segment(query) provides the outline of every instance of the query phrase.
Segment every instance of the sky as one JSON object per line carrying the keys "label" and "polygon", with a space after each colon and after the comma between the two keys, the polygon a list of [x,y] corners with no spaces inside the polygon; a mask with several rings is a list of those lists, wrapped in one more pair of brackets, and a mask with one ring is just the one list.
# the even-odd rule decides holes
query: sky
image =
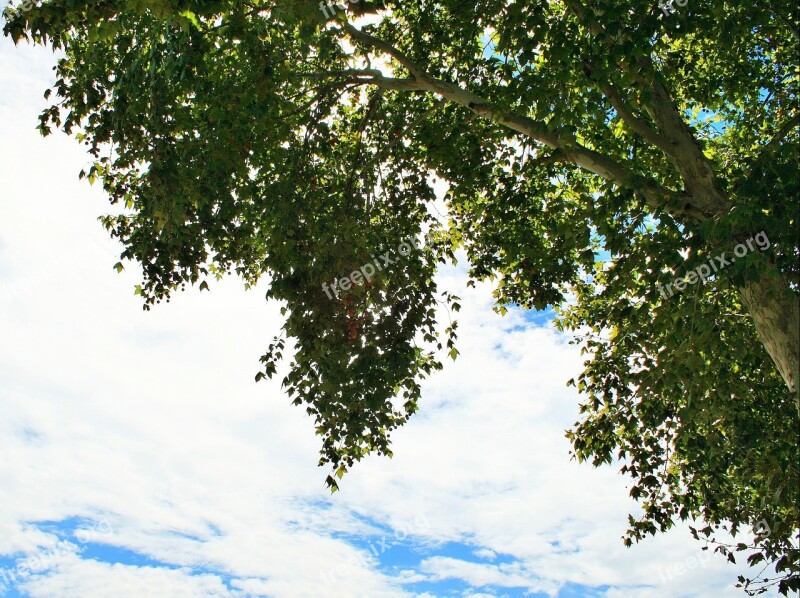
{"label": "sky", "polygon": [[684,525],[626,549],[622,543],[628,513],[639,513],[617,464],[598,468],[571,460],[565,432],[578,418],[579,396],[564,383],[580,371],[582,357],[545,315],[512,310],[504,318],[493,312],[490,286],[467,287],[463,264],[440,271],[439,286],[461,296],[459,358],[425,383],[419,412],[393,436],[394,459],[372,456],[353,467],[333,496],[323,485],[327,470],[317,467],[319,445],[312,420],[281,391],[279,378],[255,383],[258,359],[281,326],[280,305],[265,302],[265,284],[248,291],[234,277],[212,285],[209,293],[191,289],[146,313],[133,291],[140,278],[135,265],[114,271],[120,250],[96,220],[110,209],[101,189],[77,178],[91,162],[80,143],[60,132],[43,139],[35,129],[56,58],[50,50],[12,43],[0,38],[0,596],[208,596],[329,597],[494,597],[623,598],[744,596],[733,584],[743,568],[702,550]]}

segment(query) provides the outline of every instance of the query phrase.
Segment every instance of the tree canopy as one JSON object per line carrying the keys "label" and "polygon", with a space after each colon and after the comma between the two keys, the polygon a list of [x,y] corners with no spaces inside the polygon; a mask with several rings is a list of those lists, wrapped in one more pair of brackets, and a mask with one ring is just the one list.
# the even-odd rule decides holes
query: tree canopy
{"label": "tree canopy", "polygon": [[[369,453],[391,454],[389,434],[417,410],[421,378],[442,367],[440,349],[455,358],[456,322],[437,322],[437,305],[458,311],[458,298],[439,292],[433,279],[438,266],[465,249],[473,280],[494,280],[497,307],[556,308],[556,326],[573,333],[586,355],[585,370],[574,381],[584,398],[581,420],[568,432],[577,458],[600,464],[619,460],[645,513],[630,520],[627,544],[690,518],[706,522],[694,532],[732,560],[735,552],[748,551],[750,563],[774,564],[777,576],[740,580],[748,592],[800,589],[800,555],[792,543],[800,528],[799,278],[798,206],[798,11],[787,3],[696,0],[659,4],[593,0],[413,0],[322,4],[309,0],[51,0],[6,8],[5,35],[59,47],[53,105],[40,116],[43,135],[55,127],[76,134],[96,160],[84,177],[100,181],[116,208],[102,222],[145,273],[138,290],[146,309],[191,284],[205,290],[214,279],[235,271],[249,285],[267,275],[270,298],[284,302],[285,325],[265,352],[259,377],[274,375],[283,351],[294,351],[284,385],[293,401],[314,416],[332,489],[349,467]],[[754,543],[725,544],[716,538],[720,528],[736,533],[754,529]],[[447,223],[435,217],[436,181],[446,185]]]}

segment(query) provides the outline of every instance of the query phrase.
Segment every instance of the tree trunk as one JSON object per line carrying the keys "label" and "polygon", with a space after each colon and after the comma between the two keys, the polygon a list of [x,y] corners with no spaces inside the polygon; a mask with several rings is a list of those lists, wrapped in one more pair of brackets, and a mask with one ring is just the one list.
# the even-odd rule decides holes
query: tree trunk
{"label": "tree trunk", "polygon": [[766,277],[760,280],[747,282],[739,289],[743,303],[753,318],[759,337],[789,389],[794,396],[800,410],[800,401],[798,393],[798,380],[800,376],[800,299],[791,291],[787,282],[783,277]]}

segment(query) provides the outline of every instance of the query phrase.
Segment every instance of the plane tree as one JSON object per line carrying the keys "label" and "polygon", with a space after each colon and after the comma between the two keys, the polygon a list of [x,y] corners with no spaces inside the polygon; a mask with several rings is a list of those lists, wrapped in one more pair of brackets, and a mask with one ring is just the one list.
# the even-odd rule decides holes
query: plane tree
{"label": "plane tree", "polygon": [[[332,489],[349,467],[369,453],[391,454],[389,435],[418,409],[421,379],[441,367],[442,351],[455,358],[456,323],[436,321],[441,307],[457,312],[458,299],[436,289],[436,268],[464,250],[473,280],[493,280],[498,308],[556,309],[555,325],[573,334],[587,358],[573,382],[582,394],[581,418],[568,433],[578,460],[619,464],[643,513],[629,519],[628,544],[688,519],[704,522],[692,532],[730,559],[744,551],[751,564],[773,565],[777,574],[739,580],[747,592],[800,588],[798,533],[799,316],[798,259],[798,12],[790,3],[694,0],[657,5],[599,0],[416,0],[319,4],[310,0],[51,0],[7,7],[4,34],[61,49],[39,129],[73,132],[95,159],[83,177],[101,182],[114,207],[101,221],[144,272],[138,291],[147,309],[190,284],[203,289],[228,272],[238,274],[248,286],[267,276],[268,297],[282,302],[286,322],[263,356],[258,378],[274,375],[284,351],[292,353],[283,383],[291,399],[314,417]],[[445,186],[446,221],[435,210],[437,183]],[[726,545],[721,529],[750,539]]]}

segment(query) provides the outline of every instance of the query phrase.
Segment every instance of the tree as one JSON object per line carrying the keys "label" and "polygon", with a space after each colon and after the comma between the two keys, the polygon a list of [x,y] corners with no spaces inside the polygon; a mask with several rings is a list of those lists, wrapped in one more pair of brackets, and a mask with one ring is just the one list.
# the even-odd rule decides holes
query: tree
{"label": "tree", "polygon": [[[782,594],[800,587],[800,557],[791,540],[798,534],[800,315],[798,216],[798,12],[786,3],[695,0],[654,5],[593,0],[347,2],[343,5],[252,0],[52,0],[6,11],[5,34],[64,49],[53,88],[59,101],[41,115],[40,130],[76,131],[96,160],[84,177],[100,180],[118,210],[102,222],[125,247],[121,258],[140,262],[145,278],[138,290],[148,308],[188,284],[208,288],[208,281],[234,271],[248,284],[269,275],[269,297],[285,302],[286,323],[263,357],[263,376],[273,376],[289,338],[295,354],[283,382],[293,400],[315,418],[331,488],[354,462],[372,452],[390,454],[389,433],[416,411],[422,377],[441,367],[442,341],[453,358],[457,325],[437,326],[437,303],[458,310],[457,297],[439,295],[432,275],[459,248],[466,248],[473,279],[495,279],[498,310],[512,304],[538,309],[556,306],[560,328],[577,332],[588,360],[576,383],[585,398],[581,419],[569,433],[576,457],[600,464],[619,458],[645,514],[632,520],[626,543],[669,528],[677,519],[700,518],[709,525],[696,531],[727,555],[751,550],[750,562],[774,563],[778,577],[741,581],[751,593],[777,583]],[[446,182],[450,222],[442,224],[431,215],[435,179]],[[722,545],[714,532],[720,526],[734,533],[753,527],[755,544]]]}

